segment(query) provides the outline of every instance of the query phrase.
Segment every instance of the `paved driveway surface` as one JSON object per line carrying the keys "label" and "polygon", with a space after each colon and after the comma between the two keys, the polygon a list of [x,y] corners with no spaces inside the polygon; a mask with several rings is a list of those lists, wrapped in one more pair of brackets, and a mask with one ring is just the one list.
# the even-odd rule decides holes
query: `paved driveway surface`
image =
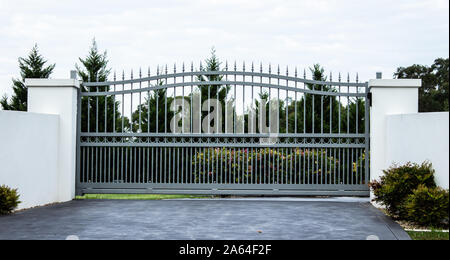
{"label": "paved driveway surface", "polygon": [[400,239],[409,239],[408,235],[396,224],[367,202],[343,202],[331,200],[261,200],[173,200],[151,201],[109,200],[90,200],[76,201],[22,211],[13,215],[0,217],[0,239],[53,239],[62,240],[74,235],[82,239],[157,239],[184,240],[199,239],[252,240],[279,239],[283,240],[324,239],[349,239],[364,240],[368,238],[375,238],[391,240]]}

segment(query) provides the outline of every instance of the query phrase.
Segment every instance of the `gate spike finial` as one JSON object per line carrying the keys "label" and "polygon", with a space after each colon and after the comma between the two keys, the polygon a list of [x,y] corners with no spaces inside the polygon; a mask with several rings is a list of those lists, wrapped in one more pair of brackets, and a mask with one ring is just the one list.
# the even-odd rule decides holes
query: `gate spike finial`
{"label": "gate spike finial", "polygon": [[280,65],[278,64],[277,70],[277,74],[280,75]]}
{"label": "gate spike finial", "polygon": [[286,70],[286,76],[289,76],[289,69],[287,65]]}
{"label": "gate spike finial", "polygon": [[150,65],[148,68],[148,77],[150,77],[151,76]]}
{"label": "gate spike finial", "polygon": [[243,63],[243,72],[245,72],[245,60]]}
{"label": "gate spike finial", "polygon": [[347,78],[347,82],[350,82],[350,74],[348,72]]}
{"label": "gate spike finial", "polygon": [[339,71],[338,80],[340,83],[341,81],[341,73]]}
{"label": "gate spike finial", "polygon": [[114,70],[113,76],[113,80],[116,81],[116,71]]}
{"label": "gate spike finial", "polygon": [[167,76],[168,72],[168,67],[166,63],[165,68],[165,73]]}
{"label": "gate spike finial", "polygon": [[297,67],[295,67],[295,76],[297,79],[298,74]]}
{"label": "gate spike finial", "polygon": [[306,69],[304,69],[304,74],[303,72],[304,76],[303,74],[304,79],[306,79]]}
{"label": "gate spike finial", "polygon": [[225,71],[228,71],[228,62],[226,59],[225,66]]}
{"label": "gate spike finial", "polygon": [[234,65],[234,71],[237,71],[237,64],[235,60]]}
{"label": "gate spike finial", "polygon": [[184,74],[185,70],[185,64],[183,61],[182,66],[182,71]]}
{"label": "gate spike finial", "polygon": [[139,78],[142,78],[142,74],[141,67],[139,69]]}
{"label": "gate spike finial", "polygon": [[356,83],[360,82],[359,81],[359,73],[357,73],[356,76]]}
{"label": "gate spike finial", "polygon": [[332,71],[330,71],[330,82],[332,82]]}
{"label": "gate spike finial", "polygon": [[176,63],[174,63],[174,73],[176,73]]}
{"label": "gate spike finial", "polygon": [[271,74],[271,63],[269,63],[269,74]]}
{"label": "gate spike finial", "polygon": [[133,69],[131,69],[131,79],[133,79]]}
{"label": "gate spike finial", "polygon": [[200,61],[200,71],[202,71],[203,70],[202,61]]}
{"label": "gate spike finial", "polygon": [[260,73],[264,72],[263,71],[263,66],[261,61],[260,66]]}
{"label": "gate spike finial", "polygon": [[125,78],[125,74],[123,69],[122,74],[122,80],[126,79]]}
{"label": "gate spike finial", "polygon": [[192,60],[191,62],[191,71],[192,73],[194,69],[194,65]]}
{"label": "gate spike finial", "polygon": [[254,72],[254,62],[252,61],[251,71]]}

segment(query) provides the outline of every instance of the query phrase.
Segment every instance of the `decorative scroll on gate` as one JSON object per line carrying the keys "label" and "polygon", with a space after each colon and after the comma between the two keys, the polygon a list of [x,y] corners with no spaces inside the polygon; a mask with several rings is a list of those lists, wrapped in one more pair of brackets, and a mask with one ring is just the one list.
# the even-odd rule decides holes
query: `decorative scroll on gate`
{"label": "decorative scroll on gate", "polygon": [[184,64],[180,72],[168,73],[167,65],[163,70],[158,69],[156,75],[138,73],[138,78],[125,79],[124,75],[107,82],[83,82],[79,99],[77,175],[77,193],[172,193],[197,194],[350,195],[368,195],[369,168],[367,159],[369,148],[368,105],[367,98],[368,84],[341,80],[340,74],[337,82],[322,76],[316,80],[306,79],[306,73],[300,78],[297,73],[281,75],[279,66],[274,74],[270,65],[268,72],[264,72],[261,65],[257,71],[252,63],[250,71],[246,71],[244,64],[241,70],[226,68],[220,71],[207,71],[202,68],[195,70],[193,65],[186,71]]}

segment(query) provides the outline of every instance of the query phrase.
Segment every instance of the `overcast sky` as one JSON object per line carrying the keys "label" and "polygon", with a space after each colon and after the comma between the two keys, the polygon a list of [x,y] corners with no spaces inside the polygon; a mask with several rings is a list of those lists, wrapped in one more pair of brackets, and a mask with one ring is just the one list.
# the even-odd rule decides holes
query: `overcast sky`
{"label": "overcast sky", "polygon": [[36,42],[43,55],[56,66],[52,78],[68,78],[78,58],[86,55],[92,39],[96,38],[100,49],[108,51],[111,69],[119,71],[150,67],[154,68],[159,64],[170,64],[193,61],[197,63],[209,56],[210,48],[214,45],[221,60],[270,63],[288,66],[308,67],[315,63],[320,63],[329,71],[355,74],[359,72],[361,80],[366,81],[374,77],[377,71],[382,71],[385,78],[390,78],[397,67],[415,64],[431,64],[436,57],[449,57],[449,5],[448,0],[272,0],[215,0],[113,1],[60,1],[42,0],[38,1],[0,0],[0,95],[11,92],[11,78],[19,76],[17,57],[25,57]]}

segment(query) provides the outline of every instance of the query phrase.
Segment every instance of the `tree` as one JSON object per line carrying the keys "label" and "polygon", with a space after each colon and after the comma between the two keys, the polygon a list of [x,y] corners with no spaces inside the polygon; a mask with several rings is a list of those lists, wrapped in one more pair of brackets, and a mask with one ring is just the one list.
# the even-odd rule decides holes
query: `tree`
{"label": "tree", "polygon": [[[199,85],[199,88],[201,100],[200,105],[205,101],[209,99],[217,99],[220,103],[222,107],[222,118],[225,119],[225,109],[227,96],[230,90],[230,86],[216,85]],[[220,65],[222,64],[216,55],[216,51],[213,47],[211,50],[211,56],[205,60],[206,64],[207,65],[203,68],[200,70],[206,72],[211,71],[221,71]],[[201,82],[216,81],[222,81],[224,76],[222,75],[200,75],[196,78]],[[211,111],[202,111],[202,115],[201,119],[205,118]],[[224,132],[225,123],[223,119],[221,128]]]}
{"label": "tree", "polygon": [[[296,132],[295,125],[297,119],[297,133],[322,133],[340,133],[346,133],[348,128],[350,133],[364,133],[364,108],[365,104],[362,98],[355,99],[355,98],[340,97],[331,95],[322,95],[305,93],[306,94],[297,94],[299,100],[291,102],[288,106],[289,133]],[[310,69],[313,76],[312,80],[326,82],[325,69],[318,64],[315,64]],[[309,90],[329,92],[337,92],[337,87],[321,84],[305,84]],[[280,117],[280,132],[284,133],[286,128],[285,123],[286,106],[284,104],[280,110],[285,115]],[[356,131],[356,122],[358,119],[358,131]]]}
{"label": "tree", "polygon": [[24,83],[26,78],[48,78],[54,70],[55,64],[44,66],[47,62],[39,53],[37,43],[32,49],[27,58],[18,58],[19,64],[21,79],[13,79],[13,90],[14,94],[9,101],[6,95],[0,100],[0,104],[5,110],[27,111],[27,88]]}
{"label": "tree", "polygon": [[[120,132],[129,126],[129,120],[125,116],[123,119],[123,129],[122,126],[122,116],[119,110],[120,102],[116,101],[114,97],[103,95],[105,96],[93,97],[83,97],[81,106],[82,112],[82,123],[81,127],[83,132],[111,132],[115,131]],[[111,71],[108,67],[108,63],[107,52],[100,53],[94,38],[88,54],[85,59],[79,58],[79,60],[83,67],[78,66],[78,64],[75,64],[78,74],[84,82],[106,82]],[[87,88],[83,86],[81,90],[83,92],[90,92],[94,91],[105,92],[110,90],[110,86],[94,87]]]}
{"label": "tree", "polygon": [[[210,98],[215,98],[219,100],[224,100],[226,96],[227,90],[231,87],[227,86],[225,87],[218,85],[201,85],[199,87],[201,94],[202,101],[207,100],[209,95]],[[211,56],[205,60],[206,66],[203,68],[200,70],[206,72],[209,71],[221,71],[220,67],[222,63],[219,60],[216,55],[216,51],[213,47],[211,50]],[[209,81],[223,81],[223,75],[198,75],[198,81],[202,82]]]}
{"label": "tree", "polygon": [[444,111],[449,111],[449,58],[445,59],[439,58],[438,60],[437,58],[431,68],[436,78],[437,90],[435,94],[435,98],[441,102],[443,112]]}
{"label": "tree", "polygon": [[[323,132],[326,133],[330,132],[330,127],[333,127],[333,132],[338,132],[338,123],[339,119],[338,114],[338,108],[340,104],[335,96],[327,97],[329,96],[324,96],[322,101],[322,96],[314,94],[304,93],[299,101],[295,102],[288,108],[289,114],[289,124],[291,133],[295,132],[295,106],[297,106],[297,132],[301,134],[304,130],[307,133],[320,133],[323,127]],[[327,79],[324,68],[318,64],[314,64],[310,69],[313,76],[313,80],[320,81],[326,81]],[[307,84],[306,87],[311,90],[320,91],[335,91],[332,87],[325,85],[311,84]],[[332,126],[329,123],[329,112],[332,108]],[[321,116],[322,103],[323,102],[323,126]]]}
{"label": "tree", "polygon": [[[96,132],[100,133],[105,132],[109,133],[118,132],[125,132],[130,130],[131,126],[128,118],[122,115],[119,109],[120,103],[117,99],[123,100],[113,95],[105,95],[107,94],[93,97],[83,96],[81,102],[81,132]],[[98,49],[97,44],[94,38],[88,54],[85,58],[78,58],[82,66],[75,65],[79,76],[85,82],[106,82],[111,71],[108,67],[108,59],[106,50],[102,54]],[[130,172],[131,166],[125,165],[121,159],[132,151],[132,147],[127,147],[120,150],[116,148],[111,154],[107,153],[102,154],[103,148],[96,147],[90,149],[84,148],[84,153],[90,155],[87,159],[82,165],[95,164],[97,168],[107,162],[121,162],[120,169],[118,164],[110,164],[110,169],[114,174],[113,179],[118,180],[123,180],[123,176],[119,176],[119,169],[125,170],[125,172]],[[108,92],[110,89],[110,85],[97,87],[90,87],[82,86],[81,92]],[[92,174],[85,176],[87,182],[97,180],[97,177]],[[106,181],[107,175],[105,174],[100,174],[99,181]],[[87,158],[81,158],[82,161]]]}
{"label": "tree", "polygon": [[[145,97],[144,102],[139,105],[132,115],[133,132],[154,133],[163,133],[166,131],[170,131],[170,121],[174,114],[174,112],[170,111],[170,105],[173,100],[173,97],[167,96],[167,111],[165,110],[166,104],[166,97],[167,89],[163,88],[164,89],[159,89],[147,94],[147,97]],[[160,85],[164,85],[163,80],[158,83]]]}
{"label": "tree", "polygon": [[[86,58],[85,59],[79,58],[79,60],[82,64],[84,68],[80,68],[77,64],[75,65],[78,73],[82,80],[86,82],[105,82],[111,71],[107,66],[108,62],[109,62],[107,56],[107,51],[102,52],[104,53],[99,53],[96,41],[94,38],[92,41],[92,45]],[[83,91],[89,91],[85,88],[83,88]]]}
{"label": "tree", "polygon": [[449,59],[444,59],[440,58],[435,60],[433,65],[429,66],[415,64],[408,67],[399,67],[393,77],[400,79],[403,78],[422,79],[422,86],[419,90],[419,112],[426,112],[449,111]]}
{"label": "tree", "polygon": [[[170,105],[175,98],[182,98],[171,95],[166,97],[167,89],[163,88],[158,90],[152,91],[146,96],[143,103],[139,105],[132,115],[133,131],[136,132],[140,131],[145,132],[157,132],[162,133],[166,131],[170,131],[170,122],[175,113],[170,110]],[[198,89],[194,89],[193,92],[197,91],[200,95],[201,99],[201,104],[209,98],[219,100],[223,108],[225,107],[225,101],[230,86],[212,85],[199,85]],[[210,58],[206,59],[206,67],[201,68],[201,71],[205,72],[210,71],[220,71],[220,67],[221,63],[215,54],[215,51],[213,47]],[[196,78],[199,82],[220,81],[223,79],[223,75],[200,75]],[[184,97],[186,100],[186,104],[194,105],[189,103],[193,94],[194,93],[190,93],[189,96]],[[208,112],[203,111],[201,120],[207,116]],[[162,86],[167,83],[161,80],[158,84]],[[223,109],[222,113],[223,119],[225,115]],[[222,124],[222,130],[225,124],[224,121]],[[166,106],[166,99],[167,101],[167,111],[165,110]],[[185,90],[190,91],[190,89]]]}

